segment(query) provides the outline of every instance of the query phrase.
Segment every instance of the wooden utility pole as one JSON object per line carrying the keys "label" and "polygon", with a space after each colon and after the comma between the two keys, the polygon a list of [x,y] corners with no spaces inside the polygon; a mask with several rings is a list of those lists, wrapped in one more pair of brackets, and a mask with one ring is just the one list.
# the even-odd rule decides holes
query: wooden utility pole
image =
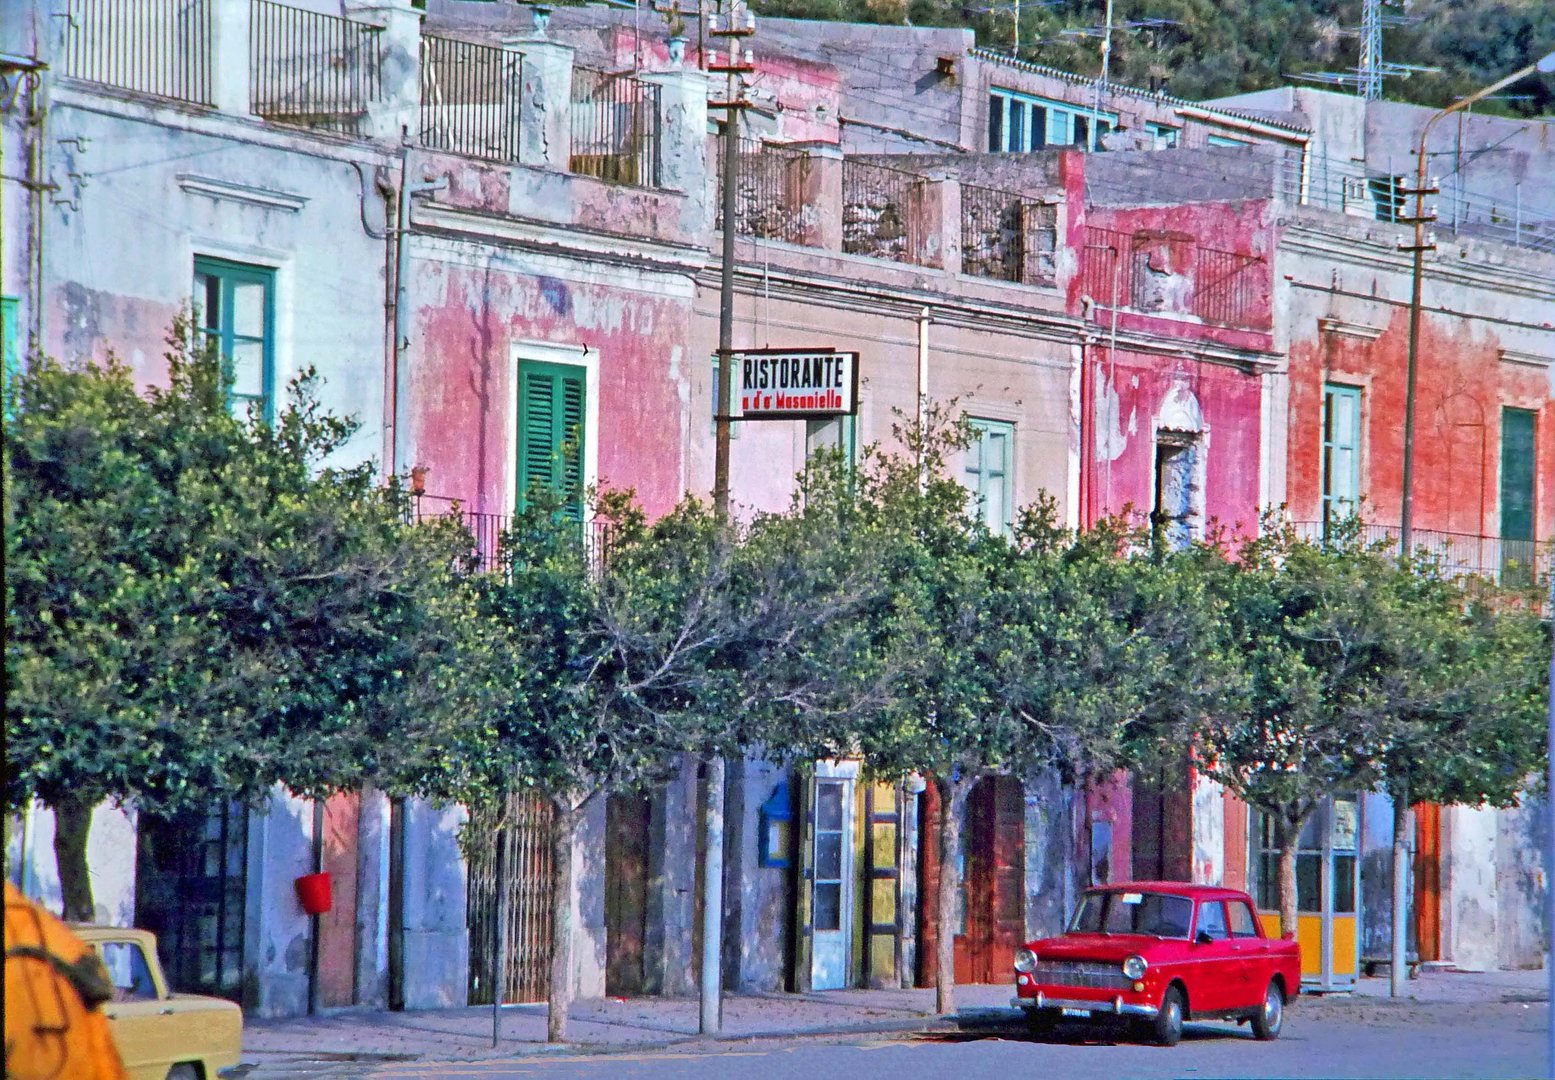
{"label": "wooden utility pole", "polygon": [[[754,70],[751,54],[740,42],[754,32],[754,17],[740,0],[726,0],[722,16],[713,16],[707,34],[728,41],[728,49],[720,64],[716,50],[706,70],[727,75],[726,100],[710,102],[710,107],[724,110],[721,181],[722,255],[721,267],[714,488],[713,495],[715,515],[721,528],[728,525],[730,513],[730,445],[732,408],[734,279],[740,115],[743,108],[743,75]],[[707,761],[706,783],[699,1031],[705,1035],[721,1031],[721,976],[724,860],[723,849],[725,762],[719,754]]]}

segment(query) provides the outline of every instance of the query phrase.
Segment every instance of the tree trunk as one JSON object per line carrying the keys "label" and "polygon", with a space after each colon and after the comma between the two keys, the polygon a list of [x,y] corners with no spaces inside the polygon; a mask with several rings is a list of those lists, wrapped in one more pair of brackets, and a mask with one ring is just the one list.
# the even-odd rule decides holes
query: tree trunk
{"label": "tree trunk", "polygon": [[1295,934],[1297,927],[1297,894],[1296,869],[1299,844],[1300,824],[1292,824],[1282,818],[1280,823],[1278,871],[1279,883],[1279,905],[1281,934]]}
{"label": "tree trunk", "polygon": [[573,993],[572,965],[573,945],[572,904],[573,882],[572,858],[576,829],[582,811],[567,800],[554,800],[554,816],[552,828],[553,877],[552,882],[552,945],[548,995],[547,1038],[550,1042],[566,1041],[567,1020]]}
{"label": "tree trunk", "polygon": [[1410,811],[1407,779],[1397,784],[1393,794],[1392,886],[1391,917],[1390,994],[1394,997],[1403,996],[1405,989],[1407,954],[1407,930],[1408,832],[1410,825]]}
{"label": "tree trunk", "polygon": [[936,986],[936,1011],[942,1015],[953,1015],[956,1010],[954,998],[954,954],[955,920],[960,882],[959,870],[962,823],[970,785],[969,781],[935,777],[941,798],[938,803],[939,869],[938,892],[936,904],[937,941]]}
{"label": "tree trunk", "polygon": [[54,847],[62,898],[62,918],[69,922],[91,922],[95,920],[95,908],[92,894],[87,857],[87,843],[93,807],[90,803],[74,800],[63,800],[53,806],[55,817]]}

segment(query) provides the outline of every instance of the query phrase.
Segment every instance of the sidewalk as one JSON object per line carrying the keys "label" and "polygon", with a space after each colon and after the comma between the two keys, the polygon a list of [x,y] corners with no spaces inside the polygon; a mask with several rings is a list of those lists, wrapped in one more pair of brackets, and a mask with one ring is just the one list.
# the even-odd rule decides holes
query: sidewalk
{"label": "sidewalk", "polygon": [[[502,1008],[499,1046],[492,1047],[492,1010],[489,1006],[412,1012],[344,1011],[317,1017],[246,1021],[243,1061],[273,1067],[294,1063],[340,1061],[375,1062],[490,1058],[557,1051],[545,1041],[545,1006],[521,1005]],[[935,1016],[933,990],[850,990],[797,994],[751,994],[725,997],[721,1039],[744,1039],[807,1035],[939,1031],[992,1024],[1015,1017],[1008,1004],[1013,987],[1003,984],[957,986],[958,1015],[952,1020]],[[1304,997],[1296,1009],[1314,1015],[1361,1012],[1378,1016],[1435,1005],[1465,1006],[1545,1002],[1546,974],[1542,971],[1470,973],[1434,969],[1407,983],[1407,998],[1391,1001],[1387,977],[1363,979],[1352,994]],[[568,1053],[654,1048],[698,1039],[698,1001],[685,998],[588,999],[574,1003],[570,1013]]]}
{"label": "sidewalk", "polygon": [[[358,1060],[473,1059],[554,1050],[545,1042],[546,1012],[544,1004],[505,1006],[501,1011],[499,1046],[492,1048],[493,1011],[490,1006],[408,1012],[345,1011],[314,1017],[245,1021],[243,1061],[263,1064],[309,1060]],[[849,990],[799,994],[780,993],[726,996],[721,1038],[736,1039],[823,1034],[955,1029],[955,1023],[935,1016],[933,990]],[[569,1013],[569,1049],[613,1050],[656,1047],[698,1038],[699,1007],[695,998],[606,999],[576,1001]],[[956,987],[959,1017],[964,1023],[1007,1013],[1012,987],[1008,984]]]}

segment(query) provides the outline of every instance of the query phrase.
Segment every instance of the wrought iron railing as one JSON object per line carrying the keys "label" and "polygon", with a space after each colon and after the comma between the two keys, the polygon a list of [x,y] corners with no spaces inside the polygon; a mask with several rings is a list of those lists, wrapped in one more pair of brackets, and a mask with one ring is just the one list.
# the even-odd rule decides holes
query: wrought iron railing
{"label": "wrought iron railing", "polygon": [[521,56],[514,50],[424,34],[421,40],[420,83],[420,140],[422,146],[502,162],[516,162],[519,157],[521,70]]}
{"label": "wrought iron railing", "polygon": [[1053,284],[1056,280],[1057,208],[1014,193],[963,183],[961,189],[962,272],[971,275],[1032,284]]}
{"label": "wrought iron railing", "polygon": [[[1505,538],[1460,532],[1412,529],[1411,548],[1415,554],[1423,556],[1441,573],[1450,577],[1476,577],[1510,588],[1525,588],[1547,580],[1555,560],[1555,542]],[[1298,535],[1310,541],[1323,542],[1340,529],[1355,529],[1358,540],[1387,554],[1398,555],[1401,536],[1399,526],[1370,524],[1336,526],[1319,520],[1293,523]]]}
{"label": "wrought iron railing", "polygon": [[[411,523],[454,517],[463,525],[471,537],[470,565],[477,573],[501,573],[504,569],[506,535],[514,522],[510,515],[469,510],[458,500],[442,496],[421,495],[412,497],[407,517]],[[605,566],[619,541],[619,528],[614,522],[603,519],[594,519],[579,526],[579,534],[589,566],[596,572]]]}
{"label": "wrought iron railing", "polygon": [[922,178],[915,173],[879,163],[845,158],[842,167],[842,243],[844,252],[917,264],[923,258]]}
{"label": "wrought iron railing", "polygon": [[[806,201],[804,197],[805,172],[810,158],[806,151],[757,140],[741,140],[736,195],[736,226],[738,234],[799,245],[806,242]],[[714,164],[717,168],[719,198],[714,227],[722,231],[722,166],[723,144],[720,139]]]}
{"label": "wrought iron railing", "polygon": [[609,182],[649,187],[659,187],[661,143],[659,87],[627,73],[613,73],[574,66],[571,95],[571,171]]}
{"label": "wrought iron railing", "polygon": [[212,0],[75,0],[64,25],[60,67],[66,76],[135,92],[202,105],[212,105]]}
{"label": "wrought iron railing", "polygon": [[303,10],[269,0],[251,0],[250,97],[252,112],[269,120],[313,128],[355,134],[371,103],[378,101],[382,91],[380,44],[381,27],[340,17]]}
{"label": "wrought iron railing", "polygon": [[[1085,263],[1082,273],[1082,291],[1103,306],[1147,312],[1166,312],[1191,315],[1206,323],[1229,326],[1268,326],[1269,314],[1266,299],[1259,294],[1263,283],[1256,270],[1264,261],[1259,257],[1087,225],[1085,236]],[[1152,254],[1175,246],[1170,266],[1152,266]]]}

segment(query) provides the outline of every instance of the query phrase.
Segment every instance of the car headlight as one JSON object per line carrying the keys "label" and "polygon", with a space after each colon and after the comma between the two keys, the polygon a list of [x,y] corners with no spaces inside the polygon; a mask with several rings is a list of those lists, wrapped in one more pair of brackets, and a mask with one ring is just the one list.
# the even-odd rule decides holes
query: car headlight
{"label": "car headlight", "polygon": [[1148,963],[1143,957],[1136,955],[1130,955],[1123,961],[1122,970],[1126,977],[1132,980],[1137,980],[1143,977],[1148,967]]}
{"label": "car headlight", "polygon": [[1029,973],[1033,971],[1037,963],[1037,956],[1031,949],[1021,948],[1014,953],[1013,966],[1016,971],[1022,973]]}

